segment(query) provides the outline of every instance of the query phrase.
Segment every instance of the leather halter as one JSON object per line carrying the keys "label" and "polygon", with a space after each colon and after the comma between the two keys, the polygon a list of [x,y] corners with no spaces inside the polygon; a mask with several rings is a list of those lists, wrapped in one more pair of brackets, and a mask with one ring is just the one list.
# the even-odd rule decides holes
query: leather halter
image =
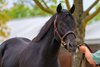
{"label": "leather halter", "polygon": [[57,27],[57,17],[59,16],[56,16],[54,22],[54,34],[58,34],[56,35],[58,36],[60,40],[62,45],[67,49],[67,44],[64,40],[64,38],[68,36],[69,34],[73,34],[75,37],[76,39],[76,36],[74,32],[73,31],[69,31],[62,36],[59,34]]}

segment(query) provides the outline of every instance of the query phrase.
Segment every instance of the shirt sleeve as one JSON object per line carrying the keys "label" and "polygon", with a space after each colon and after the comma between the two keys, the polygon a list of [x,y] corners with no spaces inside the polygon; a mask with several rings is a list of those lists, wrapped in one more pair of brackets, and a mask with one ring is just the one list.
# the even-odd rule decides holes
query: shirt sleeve
{"label": "shirt sleeve", "polygon": [[98,52],[92,53],[92,57],[96,64],[100,64],[100,50],[96,51]]}

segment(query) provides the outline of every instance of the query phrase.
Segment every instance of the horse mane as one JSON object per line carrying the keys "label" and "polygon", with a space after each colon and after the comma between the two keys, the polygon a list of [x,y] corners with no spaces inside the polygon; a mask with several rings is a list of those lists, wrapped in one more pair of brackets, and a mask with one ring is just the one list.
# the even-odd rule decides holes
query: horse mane
{"label": "horse mane", "polygon": [[39,33],[32,41],[40,41],[45,35],[48,31],[50,28],[52,24],[53,26],[53,24],[55,17],[56,14],[52,16],[45,24],[41,29]]}

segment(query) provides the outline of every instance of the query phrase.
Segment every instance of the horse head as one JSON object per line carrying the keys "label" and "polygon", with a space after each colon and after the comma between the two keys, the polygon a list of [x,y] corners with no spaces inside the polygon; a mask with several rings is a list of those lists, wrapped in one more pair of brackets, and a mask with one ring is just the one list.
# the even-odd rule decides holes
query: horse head
{"label": "horse head", "polygon": [[54,31],[56,40],[60,42],[60,43],[64,45],[64,47],[70,51],[70,52],[74,52],[76,50],[77,46],[76,43],[77,45],[75,38],[76,40],[76,36],[74,32],[75,27],[75,23],[74,19],[72,15],[75,9],[75,8],[74,4],[69,11],[68,11],[64,9],[63,10],[61,5],[60,3],[57,7],[56,11],[57,11],[54,22]]}

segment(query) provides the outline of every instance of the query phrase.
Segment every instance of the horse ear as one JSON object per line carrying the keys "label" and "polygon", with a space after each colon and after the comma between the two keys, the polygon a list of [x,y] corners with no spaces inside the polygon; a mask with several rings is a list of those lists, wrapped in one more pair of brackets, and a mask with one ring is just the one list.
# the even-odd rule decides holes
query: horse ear
{"label": "horse ear", "polygon": [[62,9],[61,2],[59,5],[58,3],[57,10],[56,8],[57,13],[61,13]]}
{"label": "horse ear", "polygon": [[75,9],[75,5],[73,3],[73,5],[69,11],[72,15],[73,14]]}

